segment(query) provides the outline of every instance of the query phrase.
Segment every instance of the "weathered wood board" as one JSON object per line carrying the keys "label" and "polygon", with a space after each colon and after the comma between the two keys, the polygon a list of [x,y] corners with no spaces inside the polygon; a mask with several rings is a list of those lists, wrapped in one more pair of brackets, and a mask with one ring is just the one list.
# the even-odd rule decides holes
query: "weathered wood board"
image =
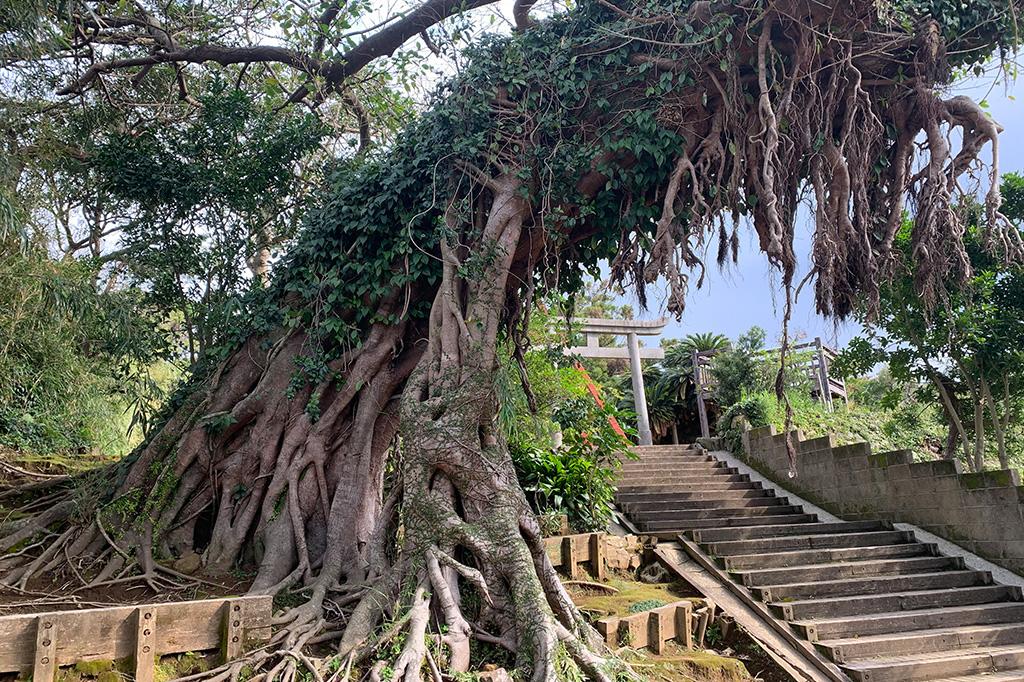
{"label": "weathered wood board", "polygon": [[589,564],[591,574],[601,580],[605,578],[607,566],[606,561],[606,554],[604,546],[605,533],[587,533],[544,538],[545,550],[553,566],[560,569],[572,579],[576,579],[578,575],[578,564],[585,563]]}
{"label": "weathered wood board", "polygon": [[605,639],[606,644],[614,649],[624,644],[632,648],[647,648],[657,654],[662,653],[665,642],[675,640],[688,649],[693,649],[693,632],[692,603],[686,599],[640,613],[621,617],[609,617],[599,620],[596,625],[598,631]]}
{"label": "weathered wood board", "polygon": [[57,668],[81,661],[109,659],[134,659],[142,680],[150,675],[156,655],[220,649],[229,655],[236,656],[242,652],[243,646],[261,643],[269,640],[272,603],[272,597],[255,596],[54,612],[0,616],[0,672],[32,673],[35,682],[52,680]]}

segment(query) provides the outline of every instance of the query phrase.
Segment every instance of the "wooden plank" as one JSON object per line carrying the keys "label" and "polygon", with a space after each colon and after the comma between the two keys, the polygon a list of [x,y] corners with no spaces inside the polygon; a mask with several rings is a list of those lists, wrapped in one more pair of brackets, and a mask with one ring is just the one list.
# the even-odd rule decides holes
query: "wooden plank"
{"label": "wooden plank", "polygon": [[604,539],[604,534],[600,533],[595,533],[590,536],[590,540],[589,544],[590,554],[589,558],[592,572],[597,580],[602,581],[606,579],[606,563]]}
{"label": "wooden plank", "polygon": [[609,617],[597,621],[597,630],[604,638],[605,644],[612,649],[617,649],[619,646],[618,636],[619,630],[620,618],[616,617]]}
{"label": "wooden plank", "polygon": [[687,649],[692,651],[694,647],[692,627],[692,604],[687,602],[676,606],[674,615],[676,636],[676,640]]}
{"label": "wooden plank", "polygon": [[[21,614],[0,617],[0,672],[31,672],[36,664],[37,621],[42,618],[60,622],[60,637],[54,640],[56,665],[66,665],[82,660],[133,658],[136,652],[137,616],[138,605],[37,614]],[[152,645],[157,655],[219,649],[221,645],[224,599],[171,602],[151,605],[155,619],[161,623]],[[246,639],[255,642],[267,641],[270,636],[272,598],[267,596],[248,596],[236,598],[241,605]]]}
{"label": "wooden plank", "polygon": [[666,631],[666,623],[667,619],[661,609],[656,609],[648,612],[648,649],[654,654],[659,655],[663,653],[665,647],[664,642],[668,637]]}
{"label": "wooden plank", "polygon": [[636,614],[640,617],[632,616],[623,619],[620,623],[620,641],[624,641],[629,647],[636,649],[647,647],[649,639],[648,619],[646,613]]}
{"label": "wooden plank", "polygon": [[562,564],[563,568],[571,579],[577,579],[578,575],[578,557],[576,549],[576,545],[572,536],[564,536],[562,539]]}
{"label": "wooden plank", "polygon": [[136,642],[134,658],[135,670],[135,682],[153,682],[155,674],[156,648],[156,610],[151,606],[144,606],[137,609],[136,614]]}
{"label": "wooden plank", "polygon": [[34,682],[52,682],[57,668],[57,649],[58,621],[56,616],[51,614],[37,617],[36,622],[36,636],[32,676]]}
{"label": "wooden plank", "polygon": [[228,600],[224,605],[224,637],[222,645],[222,651],[225,662],[238,658],[244,651],[244,624],[242,606],[237,600]]}

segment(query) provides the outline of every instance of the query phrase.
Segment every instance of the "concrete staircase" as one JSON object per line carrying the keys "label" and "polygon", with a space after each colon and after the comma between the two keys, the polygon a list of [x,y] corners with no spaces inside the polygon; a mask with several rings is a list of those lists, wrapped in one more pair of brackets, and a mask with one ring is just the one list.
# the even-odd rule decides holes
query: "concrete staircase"
{"label": "concrete staircase", "polygon": [[748,592],[777,629],[784,623],[855,682],[894,682],[926,680],[1024,681],[1024,601],[1018,588],[994,583],[989,572],[967,569],[962,558],[940,555],[935,545],[916,541],[914,534],[877,521],[827,522],[713,457],[691,446],[649,446],[635,449],[640,459],[624,462],[617,493],[617,505],[640,532],[668,540],[679,540],[690,553]]}

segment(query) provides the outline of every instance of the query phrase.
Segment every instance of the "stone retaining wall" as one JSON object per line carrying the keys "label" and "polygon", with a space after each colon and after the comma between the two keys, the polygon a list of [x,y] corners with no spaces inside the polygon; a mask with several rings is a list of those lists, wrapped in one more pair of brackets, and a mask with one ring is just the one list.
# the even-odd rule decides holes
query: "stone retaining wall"
{"label": "stone retaining wall", "polygon": [[962,473],[957,462],[945,460],[914,462],[911,451],[898,451],[873,454],[867,442],[835,447],[830,436],[805,440],[800,432],[793,433],[797,453],[797,477],[790,478],[784,436],[776,433],[773,427],[749,430],[744,437],[744,459],[751,466],[795,493],[847,520],[884,520],[914,524],[1024,576],[1024,492],[1017,470],[1008,470]]}

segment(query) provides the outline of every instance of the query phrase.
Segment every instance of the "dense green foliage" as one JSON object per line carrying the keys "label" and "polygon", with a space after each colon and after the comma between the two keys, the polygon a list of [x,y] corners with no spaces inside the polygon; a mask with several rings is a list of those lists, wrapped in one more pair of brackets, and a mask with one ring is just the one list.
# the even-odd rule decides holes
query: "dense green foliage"
{"label": "dense green foliage", "polygon": [[[306,186],[295,171],[327,131],[315,118],[291,110],[272,112],[262,108],[243,93],[216,82],[203,98],[200,116],[180,124],[146,130],[133,137],[114,136],[96,141],[90,171],[96,175],[98,186],[127,218],[122,228],[119,258],[130,281],[139,290],[144,304],[169,320],[179,321],[181,332],[175,340],[184,347],[181,353],[193,363],[206,347],[220,340],[232,317],[239,315],[240,298],[252,285],[261,286],[271,253],[294,236]],[[304,172],[315,177],[316,164],[305,162]]]}
{"label": "dense green foliage", "polygon": [[607,420],[617,412],[598,407],[589,395],[563,401],[554,412],[553,419],[559,426],[562,442],[558,447],[526,439],[510,440],[509,447],[520,482],[533,508],[538,514],[563,513],[567,515],[571,528],[579,532],[591,532],[605,529],[611,517],[619,461],[629,443],[614,431]]}
{"label": "dense green foliage", "polygon": [[[967,465],[981,470],[986,455],[994,456],[1006,467],[1012,449],[1007,439],[1015,435],[1014,423],[1024,400],[1024,270],[986,249],[988,234],[980,206],[967,205],[960,208],[972,214],[965,240],[968,246],[970,285],[966,290],[950,292],[941,306],[928,311],[914,294],[914,275],[905,267],[883,288],[881,309],[876,319],[865,319],[865,334],[853,340],[841,357],[838,369],[850,374],[867,372],[878,363],[885,363],[896,380],[914,385],[921,398],[941,406],[953,435],[947,455],[963,457]],[[1017,175],[1005,176],[1006,216],[1024,226],[1020,202],[1024,189],[1024,179]],[[905,263],[913,261],[909,223],[897,238],[898,253]]]}
{"label": "dense green foliage", "polygon": [[128,431],[134,420],[144,420],[163,396],[162,388],[152,375],[164,339],[151,318],[142,317],[136,291],[97,293],[92,283],[96,272],[86,264],[73,262],[55,263],[35,251],[27,255],[12,247],[0,247],[0,348],[0,445],[35,452],[98,452],[107,456],[125,453],[130,443]]}
{"label": "dense green foliage", "polygon": [[[499,421],[506,438],[519,481],[534,511],[542,517],[551,519],[565,513],[572,528],[581,532],[602,530],[610,519],[617,472],[630,441],[617,433],[610,423],[613,418],[631,434],[629,413],[611,406],[615,393],[604,395],[606,405],[600,406],[589,391],[587,375],[576,367],[574,359],[566,356],[562,351],[574,336],[572,328],[565,326],[564,309],[559,301],[549,301],[531,318],[529,336],[535,348],[524,354],[524,367],[528,385],[536,410],[531,410],[523,385],[511,361],[506,361],[499,378]],[[593,312],[594,307],[585,302],[581,306]]]}

